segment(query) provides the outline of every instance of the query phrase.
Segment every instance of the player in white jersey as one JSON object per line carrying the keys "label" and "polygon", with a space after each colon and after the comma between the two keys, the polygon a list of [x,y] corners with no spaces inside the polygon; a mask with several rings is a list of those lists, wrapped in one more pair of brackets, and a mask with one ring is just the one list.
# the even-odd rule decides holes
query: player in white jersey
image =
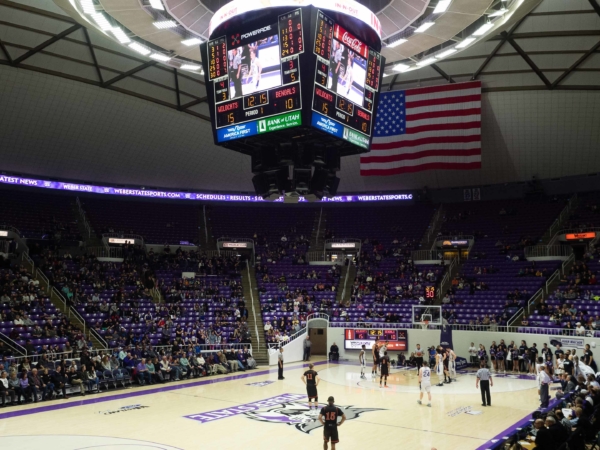
{"label": "player in white jersey", "polygon": [[545,368],[543,357],[538,357],[536,362],[535,365],[535,372],[538,388],[538,393],[540,392],[541,384],[541,379],[540,372],[544,370]]}
{"label": "player in white jersey", "polygon": [[365,349],[366,349],[365,345],[362,345],[362,349],[359,354],[359,360],[361,367],[361,378],[366,378],[365,374],[364,374],[366,366],[366,362],[365,353],[366,353]]}
{"label": "player in white jersey", "polygon": [[428,362],[424,361],[421,368],[419,370],[419,376],[420,396],[417,404],[422,404],[423,394],[427,391],[429,403],[428,401],[427,407],[431,407],[431,370],[428,366]]}
{"label": "player in white jersey", "polygon": [[435,369],[438,377],[439,383],[437,386],[443,386],[444,384],[442,380],[442,378],[444,375],[443,361],[445,360],[446,356],[444,352],[442,347],[438,347],[436,352],[435,359]]}
{"label": "player in white jersey", "polygon": [[456,355],[453,351],[453,350],[449,348],[447,349],[446,350],[446,355],[448,359],[448,377],[453,380],[451,381],[456,381]]}

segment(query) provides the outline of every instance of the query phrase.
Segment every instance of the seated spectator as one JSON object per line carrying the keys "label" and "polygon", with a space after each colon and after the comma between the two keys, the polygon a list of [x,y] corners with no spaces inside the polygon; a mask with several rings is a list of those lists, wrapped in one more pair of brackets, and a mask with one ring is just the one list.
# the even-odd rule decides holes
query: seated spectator
{"label": "seated spectator", "polygon": [[152,377],[150,373],[146,364],[146,359],[143,357],[136,367],[136,376],[139,384],[144,386],[147,381],[149,384],[153,384]]}
{"label": "seated spectator", "polygon": [[7,376],[7,372],[3,370],[0,374],[0,395],[2,398],[2,406],[5,407],[6,403],[7,396],[11,401],[11,405],[14,406],[17,404],[17,394],[14,387],[10,385]]}
{"label": "seated spectator", "polygon": [[339,348],[335,342],[334,342],[332,346],[330,347],[329,356],[328,354],[329,361],[338,361],[339,359]]}

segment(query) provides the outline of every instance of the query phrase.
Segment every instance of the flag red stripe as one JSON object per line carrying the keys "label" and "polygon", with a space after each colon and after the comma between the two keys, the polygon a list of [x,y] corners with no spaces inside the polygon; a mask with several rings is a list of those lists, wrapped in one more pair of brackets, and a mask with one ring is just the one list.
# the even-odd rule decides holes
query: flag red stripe
{"label": "flag red stripe", "polygon": [[471,162],[469,163],[431,163],[414,166],[385,169],[361,169],[360,174],[363,176],[384,176],[395,175],[405,173],[413,173],[428,170],[472,170],[481,168],[481,162]]}
{"label": "flag red stripe", "polygon": [[372,150],[384,150],[397,149],[405,147],[412,147],[425,144],[448,143],[458,143],[479,142],[482,136],[478,135],[468,136],[438,136],[419,139],[385,143],[372,143]]}
{"label": "flag red stripe", "polygon": [[367,156],[361,156],[361,164],[376,163],[386,163],[410,160],[414,160],[427,157],[440,156],[451,156],[462,157],[480,155],[481,153],[481,148],[476,148],[476,149],[454,150],[456,149],[438,150],[426,150],[414,153],[409,153],[384,156],[378,156],[375,154],[367,154]]}
{"label": "flag red stripe", "polygon": [[481,127],[481,121],[479,121],[437,124],[424,125],[413,127],[406,126],[406,135],[415,134],[423,132],[431,131],[454,130],[464,130]]}
{"label": "flag red stripe", "polygon": [[481,81],[473,81],[475,82],[456,83],[437,86],[432,86],[420,88],[412,89],[406,91],[407,100],[410,95],[418,95],[456,90],[467,89],[478,87],[481,85]]}
{"label": "flag red stripe", "polygon": [[445,117],[467,116],[470,115],[481,115],[481,108],[469,108],[467,109],[448,110],[440,111],[433,111],[424,113],[412,114],[406,116],[406,120],[407,124],[412,121]]}
{"label": "flag red stripe", "polygon": [[[407,98],[406,105],[406,109],[421,107],[439,105],[444,105],[460,103],[473,102],[481,102],[481,94],[475,94],[473,95],[466,95],[454,97],[440,98],[436,98],[424,100],[416,101],[409,101]],[[407,116],[410,114],[408,110],[406,114]]]}

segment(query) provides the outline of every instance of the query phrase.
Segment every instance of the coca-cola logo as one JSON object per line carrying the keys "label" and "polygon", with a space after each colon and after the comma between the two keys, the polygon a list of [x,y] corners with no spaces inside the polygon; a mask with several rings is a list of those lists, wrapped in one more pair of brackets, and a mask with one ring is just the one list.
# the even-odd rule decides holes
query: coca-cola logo
{"label": "coca-cola logo", "polygon": [[355,38],[351,36],[348,32],[344,32],[343,36],[342,37],[342,42],[349,46],[350,47],[354,50],[359,53],[362,53],[362,42]]}

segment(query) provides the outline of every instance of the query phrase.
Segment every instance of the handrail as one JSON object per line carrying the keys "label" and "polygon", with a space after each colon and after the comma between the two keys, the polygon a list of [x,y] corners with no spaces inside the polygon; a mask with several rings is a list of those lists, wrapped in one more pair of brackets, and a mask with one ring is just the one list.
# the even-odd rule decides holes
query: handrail
{"label": "handrail", "polygon": [[535,257],[567,257],[574,253],[570,246],[554,245],[535,245],[533,246],[529,246],[524,248],[524,254],[526,258]]}
{"label": "handrail", "polygon": [[87,254],[95,256],[97,258],[103,257],[104,258],[123,258],[123,249],[120,247],[87,247],[85,250]]}
{"label": "handrail", "polygon": [[33,261],[29,256],[28,252],[28,248],[26,247],[25,251],[21,254],[22,259],[26,261],[30,266],[30,271],[33,272],[34,270],[35,265]]}
{"label": "handrail", "polygon": [[96,339],[105,347],[103,348],[108,348],[108,345],[104,338],[92,328],[87,325],[85,319],[81,315],[74,307],[70,306],[60,291],[53,287],[53,291],[55,291],[59,297],[62,297],[65,308],[68,312],[69,319],[72,315],[83,327],[83,332],[86,337],[86,327],[87,329],[87,336],[93,334]]}
{"label": "handrail", "polygon": [[564,261],[561,266],[561,271],[564,277],[565,274],[566,266],[570,263],[575,259],[575,253],[571,254],[568,259]]}
{"label": "handrail", "polygon": [[268,349],[275,349],[279,348],[288,344],[299,337],[305,333],[307,333],[308,327],[310,320],[319,319],[323,319],[329,321],[329,315],[322,313],[313,313],[315,314],[308,315],[305,326],[292,335],[284,341],[279,342],[275,343],[268,343]]}
{"label": "handrail", "polygon": [[208,232],[207,228],[206,209],[206,205],[203,205],[203,210],[204,222],[205,228],[204,226],[205,232],[205,238],[206,246],[208,246]]}
{"label": "handrail", "polygon": [[4,334],[0,332],[0,340],[10,347],[14,350],[22,354],[23,355],[27,355],[27,353],[26,349],[16,342]]}
{"label": "handrail", "polygon": [[547,278],[545,285],[546,294],[549,295],[549,287],[555,280],[557,278],[560,276],[560,272],[558,269],[554,272],[553,272],[551,276]]}
{"label": "handrail", "polygon": [[531,314],[531,307],[534,306],[538,299],[543,299],[544,297],[543,288],[540,288],[530,299],[527,304],[527,314]]}
{"label": "handrail", "polygon": [[558,229],[565,220],[569,215],[574,204],[578,197],[576,192],[569,200],[565,206],[561,211],[558,218],[552,223],[548,230],[549,240],[548,245],[554,245],[554,243],[561,231],[557,232],[552,230]]}
{"label": "handrail", "polygon": [[42,278],[41,279],[44,284],[45,282],[46,287],[45,289],[45,293],[48,294],[50,293],[50,284],[49,280],[43,272],[43,271],[38,268],[36,271],[36,277]]}
{"label": "handrail", "polygon": [[318,245],[320,233],[321,222],[322,218],[323,209],[321,206],[319,217],[317,232],[316,239],[316,245]]}
{"label": "handrail", "polygon": [[431,246],[430,250],[433,250],[435,246],[435,240],[432,240],[432,234],[437,227],[438,222],[441,218],[443,210],[443,204],[440,204],[440,205],[437,210],[426,233],[426,237],[427,241],[425,242],[432,242],[432,246]]}
{"label": "handrail", "polygon": [[348,280],[351,266],[353,264],[351,260],[349,260],[349,263],[347,267],[346,274],[346,275],[342,292],[342,303],[345,297],[346,287]]}
{"label": "handrail", "polygon": [[250,290],[251,299],[252,311],[254,320],[255,328],[255,333],[257,340],[257,351],[261,350],[260,349],[260,337],[256,323],[256,314],[254,304],[255,303],[253,293],[252,281],[252,277],[250,275],[249,266],[250,265],[246,264]]}

